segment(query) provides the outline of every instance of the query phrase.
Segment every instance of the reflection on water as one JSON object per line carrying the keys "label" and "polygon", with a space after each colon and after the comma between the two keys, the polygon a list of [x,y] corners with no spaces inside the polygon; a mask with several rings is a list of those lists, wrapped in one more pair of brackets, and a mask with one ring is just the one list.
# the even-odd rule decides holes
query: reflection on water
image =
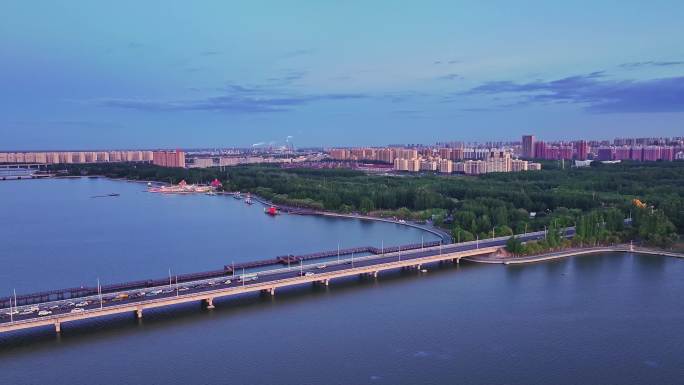
{"label": "reflection on water", "polygon": [[[680,383],[684,370],[680,360],[684,355],[684,279],[684,261],[666,257],[605,254],[520,266],[486,265],[468,263],[432,265],[424,275],[413,270],[382,273],[377,279],[357,277],[333,280],[329,287],[306,285],[277,291],[275,297],[252,294],[215,301],[216,309],[206,310],[197,303],[145,312],[143,320],[135,320],[132,314],[63,325],[63,334],[57,337],[51,329],[0,336],[0,379],[7,384],[283,384],[669,384]],[[131,272],[136,258],[150,258],[152,265],[171,260],[182,266],[184,252],[194,249],[193,263],[214,264],[210,251],[230,248],[238,256],[240,247],[246,247],[244,254],[278,256],[271,244],[304,250],[320,246],[338,237],[364,233],[399,240],[420,237],[422,233],[345,221],[314,221],[307,225],[311,218],[283,216],[288,226],[269,228],[268,242],[260,242],[257,249],[232,229],[193,230],[205,215],[168,213],[169,207],[184,207],[195,198],[172,200],[173,205],[150,209],[155,216],[183,216],[183,231],[193,233],[192,237],[168,240],[172,247],[162,245],[167,231],[176,234],[171,226],[145,233],[153,249],[146,249],[140,238],[130,241],[138,246],[136,257],[125,257],[121,272]],[[49,247],[26,239],[13,241],[23,255],[39,255]],[[62,228],[44,238],[57,255],[73,246],[83,251],[93,247],[74,244],[61,248],[54,235],[65,232]],[[285,239],[302,234],[291,229],[301,222],[310,232],[311,238]],[[152,259],[157,244],[165,252],[178,247],[183,252],[164,254],[164,259]],[[5,280],[24,271],[22,263],[16,263],[11,274],[1,271]],[[95,243],[107,259],[107,237]],[[223,201],[217,200],[210,204],[212,211],[222,210]],[[111,230],[121,238],[132,235],[126,230]],[[266,230],[258,215],[255,226]],[[61,209],[54,215],[68,221]],[[245,219],[244,229],[249,229],[251,219]],[[71,275],[74,264],[62,272]],[[364,244],[373,239],[354,238]],[[189,204],[196,211],[203,205]],[[42,221],[55,221],[51,214]]]}

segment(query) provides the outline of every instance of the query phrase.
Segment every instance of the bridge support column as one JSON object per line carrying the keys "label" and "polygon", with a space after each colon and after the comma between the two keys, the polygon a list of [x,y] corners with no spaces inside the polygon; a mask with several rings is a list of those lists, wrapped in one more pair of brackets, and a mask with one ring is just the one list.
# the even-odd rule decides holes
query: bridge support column
{"label": "bridge support column", "polygon": [[456,264],[459,265],[460,263],[460,258],[457,258],[456,260]]}
{"label": "bridge support column", "polygon": [[377,278],[378,276],[378,271],[374,271],[372,274],[373,278]]}
{"label": "bridge support column", "polygon": [[270,295],[273,296],[275,295],[275,287],[271,288],[269,290]]}
{"label": "bridge support column", "polygon": [[319,283],[325,286],[329,286],[329,279],[326,279],[319,281]]}
{"label": "bridge support column", "polygon": [[142,308],[137,308],[136,311],[136,317],[139,319],[141,319],[143,315],[143,311]]}
{"label": "bridge support column", "polygon": [[213,309],[216,307],[213,304],[213,298],[207,298],[204,300],[207,309]]}
{"label": "bridge support column", "polygon": [[56,333],[60,333],[61,331],[61,323],[59,321],[55,321],[55,323],[54,324]]}
{"label": "bridge support column", "polygon": [[416,269],[419,270],[420,270],[422,266],[423,265],[419,264],[417,266],[416,264]]}

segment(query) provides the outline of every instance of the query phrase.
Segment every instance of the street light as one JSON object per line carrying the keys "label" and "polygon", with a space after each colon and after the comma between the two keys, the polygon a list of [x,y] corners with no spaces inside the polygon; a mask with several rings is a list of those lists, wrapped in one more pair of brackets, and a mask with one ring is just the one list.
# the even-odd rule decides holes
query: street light
{"label": "street light", "polygon": [[102,295],[100,281],[98,276],[97,281],[98,294],[100,303],[100,309],[104,308],[103,307],[103,300]]}
{"label": "street light", "polygon": [[[12,324],[13,322],[13,315],[14,311],[12,305],[12,297],[11,295],[9,299],[10,309],[10,320]],[[16,303],[15,301],[15,305],[16,307]]]}

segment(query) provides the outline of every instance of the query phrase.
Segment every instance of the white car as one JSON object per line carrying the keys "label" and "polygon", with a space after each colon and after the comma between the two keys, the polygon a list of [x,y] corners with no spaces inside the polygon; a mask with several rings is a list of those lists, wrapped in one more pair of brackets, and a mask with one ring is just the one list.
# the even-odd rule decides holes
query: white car
{"label": "white car", "polygon": [[88,305],[88,302],[86,301],[81,302],[74,305],[77,307],[83,307]]}
{"label": "white car", "polygon": [[230,280],[226,280],[224,283],[224,284],[229,285],[233,282]]}
{"label": "white car", "polygon": [[327,265],[324,264],[322,265],[317,266],[318,269],[323,269],[327,268]]}
{"label": "white car", "polygon": [[84,309],[82,308],[75,308],[70,311],[70,313],[79,313],[84,312]]}
{"label": "white car", "polygon": [[312,272],[311,272],[306,272],[305,271],[304,276],[312,276],[316,274]]}
{"label": "white car", "polygon": [[160,290],[154,290],[149,293],[151,295],[157,295],[161,293],[162,293],[163,290],[159,289]]}
{"label": "white car", "polygon": [[52,311],[48,310],[42,310],[38,312],[38,315],[41,316],[46,316],[52,314]]}

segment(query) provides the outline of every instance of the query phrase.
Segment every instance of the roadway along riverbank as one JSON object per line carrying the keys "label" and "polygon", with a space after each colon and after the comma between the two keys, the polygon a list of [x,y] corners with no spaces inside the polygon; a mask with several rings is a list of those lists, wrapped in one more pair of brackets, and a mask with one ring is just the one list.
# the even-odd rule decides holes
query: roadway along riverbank
{"label": "roadway along riverbank", "polygon": [[684,258],[684,253],[680,253],[663,250],[632,247],[628,245],[611,246],[586,248],[571,249],[550,253],[533,256],[517,257],[494,255],[467,257],[463,259],[471,262],[493,264],[503,264],[508,265],[525,264],[543,262],[578,256],[599,254],[609,252],[617,252],[638,254],[647,255],[656,255],[673,257],[678,258]]}

